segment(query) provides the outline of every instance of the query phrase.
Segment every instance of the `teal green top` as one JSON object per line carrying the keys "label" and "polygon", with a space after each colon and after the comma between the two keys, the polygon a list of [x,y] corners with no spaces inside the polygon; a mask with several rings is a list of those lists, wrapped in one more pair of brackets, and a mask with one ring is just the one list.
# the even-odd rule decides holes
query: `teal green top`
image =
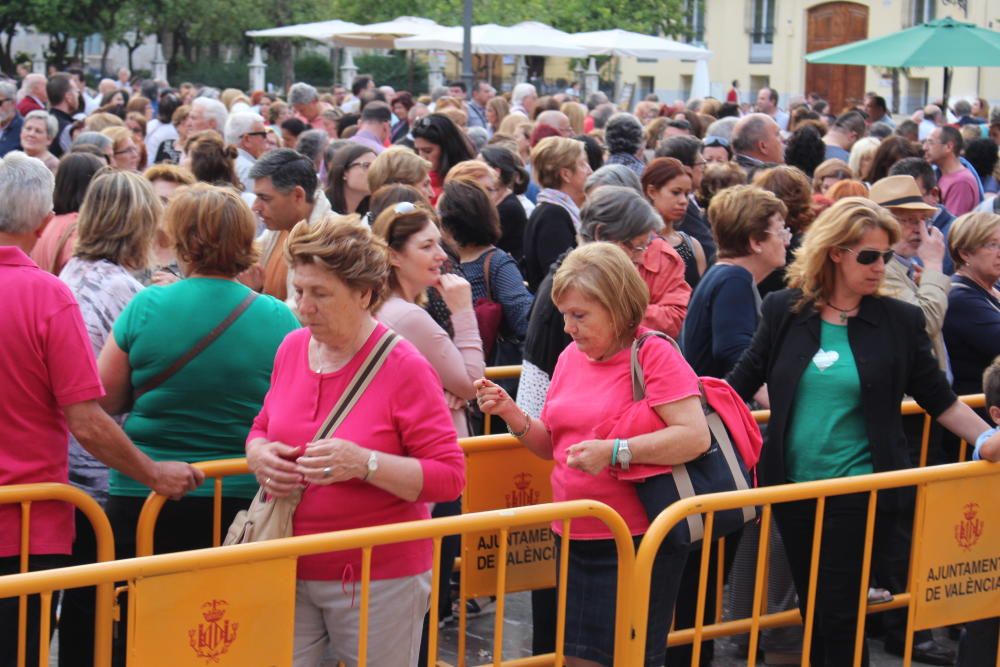
{"label": "teal green top", "polygon": [[820,348],[803,374],[795,394],[785,453],[787,480],[797,482],[853,476],[874,472],[861,401],[861,386],[856,364],[849,342],[847,326],[821,322]]}
{"label": "teal green top", "polygon": [[[287,333],[299,327],[297,319],[283,302],[261,294],[222,335],[169,379],[136,400],[123,429],[138,447],[154,460],[178,460],[190,462],[245,456],[245,439],[268,391],[275,352]],[[249,288],[233,281],[209,278],[189,278],[167,286],[150,286],[136,295],[114,323],[113,334],[117,345],[128,354],[132,387],[138,387],[170,366],[219,323],[246,297]],[[114,469],[109,477],[110,495],[146,496],[150,489]],[[252,475],[224,479],[223,495],[251,498],[258,486]],[[212,496],[213,486],[209,480],[191,495]]]}

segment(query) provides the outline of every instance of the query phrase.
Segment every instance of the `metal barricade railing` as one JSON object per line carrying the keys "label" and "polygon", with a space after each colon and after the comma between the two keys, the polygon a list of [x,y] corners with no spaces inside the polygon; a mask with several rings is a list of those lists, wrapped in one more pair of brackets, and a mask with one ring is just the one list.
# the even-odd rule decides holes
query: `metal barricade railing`
{"label": "metal barricade railing", "polygon": [[[222,542],[222,531],[227,528],[221,525],[222,497],[224,478],[237,475],[244,475],[250,472],[245,457],[201,462],[193,465],[204,473],[206,478],[213,480],[213,521],[212,546],[220,546]],[[145,501],[138,520],[136,531],[136,556],[153,556],[156,521],[167,498],[152,491]]]}
{"label": "metal barricade railing", "polygon": [[[608,506],[595,501],[570,501],[443,518],[296,537],[223,548],[204,549],[0,577],[0,598],[36,594],[50,600],[53,592],[65,588],[97,585],[108,590],[105,608],[110,612],[110,588],[115,581],[128,581],[285,559],[334,551],[362,549],[359,644],[359,665],[365,665],[372,551],[374,547],[431,538],[434,552],[431,600],[436,600],[439,590],[438,574],[440,565],[441,541],[444,536],[472,532],[500,531],[497,583],[498,600],[502,599],[505,588],[506,537],[511,529],[547,522],[561,522],[563,535],[570,535],[571,520],[586,517],[601,520],[613,533],[619,560],[615,636],[615,664],[625,665],[631,596],[629,584],[634,566],[634,551],[632,539],[624,520]],[[502,661],[502,631],[495,635],[493,665],[511,665],[564,664],[562,646],[565,628],[565,605],[569,548],[560,551],[559,608],[557,619],[557,652],[554,656]],[[436,664],[438,641],[438,615],[436,605],[430,604],[429,664]],[[102,651],[95,667],[109,667],[110,655]],[[101,627],[103,640],[110,641],[110,621],[110,617]],[[496,612],[501,625],[504,606],[499,602]],[[211,581],[207,581],[204,596],[211,596]],[[182,636],[174,640],[186,645],[187,638]],[[459,667],[465,664],[464,656],[460,656]],[[130,603],[138,603],[134,595]]]}
{"label": "metal barricade railing", "polygon": [[[800,624],[804,626],[801,664],[808,665],[815,612],[815,596],[826,499],[832,496],[865,493],[869,494],[859,596],[854,665],[860,664],[866,614],[910,606],[912,619],[911,590],[894,594],[894,601],[869,608],[867,602],[878,491],[918,485],[917,512],[911,549],[916,549],[921,539],[917,531],[922,495],[927,483],[995,476],[1000,484],[1000,466],[986,462],[953,464],[759,488],[746,491],[703,495],[682,500],[667,507],[647,530],[638,550],[632,587],[633,601],[630,639],[629,664],[641,665],[647,630],[644,610],[648,608],[653,561],[667,533],[690,514],[704,514],[705,534],[710,536],[716,512],[751,506],[762,506],[758,552],[751,617],[708,625],[703,622],[710,550],[703,548],[700,562],[697,607],[694,628],[671,633],[671,644],[693,643],[692,665],[699,664],[702,640],[750,632],[748,666],[755,666],[760,630],[769,628]],[[766,567],[773,505],[802,500],[817,500],[809,575],[809,595],[803,620],[798,609],[766,614]],[[908,632],[904,664],[909,664],[913,626],[911,622]]]}
{"label": "metal barricade railing", "polygon": [[[95,534],[97,562],[113,561],[115,556],[113,533],[106,514],[99,504],[83,491],[72,486],[54,483],[0,486],[0,505],[19,504],[21,512],[20,549],[20,572],[28,572],[29,560],[31,505],[38,502],[57,501],[69,503],[82,512],[90,522]],[[94,659],[104,664],[110,663],[113,583],[107,582],[96,586]],[[53,592],[70,586],[61,586],[50,589],[36,592],[40,593],[40,634],[43,639],[39,644],[39,665],[48,666],[49,626]],[[24,665],[26,659],[27,593],[14,593],[19,596],[18,615],[18,628],[17,665]],[[1,593],[0,598],[14,596]]]}

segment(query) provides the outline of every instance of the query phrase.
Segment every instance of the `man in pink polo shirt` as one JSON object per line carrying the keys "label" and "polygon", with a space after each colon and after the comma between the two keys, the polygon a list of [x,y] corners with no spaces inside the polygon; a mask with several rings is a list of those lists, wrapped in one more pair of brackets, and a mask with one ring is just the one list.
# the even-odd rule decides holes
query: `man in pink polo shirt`
{"label": "man in pink polo shirt", "polygon": [[962,136],[958,130],[949,126],[943,126],[934,129],[924,142],[925,159],[940,169],[938,183],[945,208],[956,217],[972,211],[980,202],[979,187],[975,176],[958,160],[964,145]]}
{"label": "man in pink polo shirt", "polygon": [[[115,422],[96,403],[104,393],[79,307],[65,284],[33,263],[27,256],[52,215],[53,176],[43,163],[20,152],[11,152],[0,160],[0,202],[8,203],[0,207],[0,298],[4,311],[0,326],[0,486],[49,482],[68,483],[68,432],[99,460],[173,498],[199,487],[204,476],[185,462],[154,462],[135,447]],[[44,502],[31,505],[29,548],[29,570],[47,569],[60,566],[71,552],[74,533],[73,507],[63,502]],[[0,576],[19,571],[21,526],[19,505],[4,505],[0,507]],[[17,655],[18,599],[0,599],[0,667],[15,664]],[[37,596],[29,598],[27,664],[38,664],[39,612]]]}

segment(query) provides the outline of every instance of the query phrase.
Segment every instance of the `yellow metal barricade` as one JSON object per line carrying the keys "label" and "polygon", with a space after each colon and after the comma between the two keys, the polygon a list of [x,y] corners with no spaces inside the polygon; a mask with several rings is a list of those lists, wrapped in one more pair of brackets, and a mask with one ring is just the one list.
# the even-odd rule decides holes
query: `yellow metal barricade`
{"label": "yellow metal barricade", "polygon": [[[958,497],[958,507],[966,508],[943,520],[954,522],[958,547],[969,552],[973,563],[1000,561],[1000,532],[994,535],[991,542],[975,545],[983,531],[983,520],[975,514],[1000,505],[1000,465],[983,462],[944,465],[852,477],[759,488],[746,491],[704,495],[682,500],[666,508],[647,530],[638,551],[632,589],[633,596],[631,645],[628,664],[641,666],[647,630],[645,610],[649,607],[651,573],[654,559],[667,533],[690,514],[704,514],[706,535],[711,533],[716,511],[763,505],[752,617],[705,626],[703,622],[709,551],[702,550],[695,627],[671,634],[671,644],[693,643],[692,665],[699,664],[702,640],[750,632],[748,666],[754,667],[761,629],[803,623],[802,665],[808,665],[815,610],[814,594],[807,601],[804,622],[797,609],[766,615],[766,566],[772,505],[803,500],[817,500],[816,514],[810,571],[810,590],[815,592],[826,499],[832,496],[867,493],[869,498],[858,607],[857,638],[863,639],[866,614],[908,606],[910,618],[905,663],[909,666],[915,615],[921,605],[931,608],[934,603],[935,571],[929,563],[940,562],[939,550],[927,548],[949,540],[927,535],[932,530],[951,534],[952,524],[927,519],[928,508],[941,504],[941,499],[957,495],[951,485],[964,485],[970,495]],[[912,547],[909,591],[896,593],[894,601],[869,609],[867,599],[878,491],[913,486],[918,488]],[[920,614],[927,619],[919,627],[933,627],[933,623],[952,618],[954,623],[993,616],[1000,607],[1000,575],[984,580],[981,586],[961,584],[960,595],[981,594],[980,598],[959,608],[956,602],[950,610],[931,609]],[[860,664],[863,641],[856,641],[854,665]],[[927,494],[936,487],[939,491],[932,497]],[[935,552],[921,558],[921,551]],[[921,584],[921,576],[931,580]],[[922,595],[913,597],[918,587]],[[976,546],[982,553],[971,551]]]}
{"label": "yellow metal barricade", "polygon": [[[572,520],[585,517],[598,519],[608,526],[616,541],[619,563],[615,634],[615,665],[626,665],[628,626],[634,556],[633,543],[625,522],[609,506],[593,501],[573,501],[305,536],[222,548],[205,549],[0,577],[0,598],[40,593],[45,597],[62,588],[98,585],[108,587],[117,580],[146,583],[130,597],[130,605],[144,605],[143,590],[155,590],[159,596],[154,607],[174,625],[193,625],[188,632],[167,632],[158,627],[144,636],[146,653],[138,654],[137,643],[130,635],[130,660],[145,667],[203,665],[210,650],[215,663],[225,667],[229,655],[269,655],[275,632],[242,632],[233,625],[260,617],[259,603],[226,599],[214,589],[229,569],[274,566],[270,579],[243,580],[240,590],[226,589],[236,595],[285,591],[294,584],[294,559],[300,556],[353,549],[362,549],[359,664],[366,664],[371,555],[373,547],[422,539],[432,539],[434,555],[431,600],[437,597],[441,540],[445,535],[499,531],[498,600],[505,592],[506,537],[511,530],[548,522],[560,522],[564,534],[570,534]],[[564,665],[563,647],[568,549],[561,552],[556,654],[508,661],[502,660],[502,631],[495,636],[493,665]],[[436,605],[430,605],[429,664],[435,664],[438,644],[438,622]],[[172,596],[189,603],[194,589],[202,603],[195,607],[173,604]],[[287,627],[287,619],[264,615],[276,627]],[[109,667],[110,657],[103,652],[95,667]],[[291,655],[285,661],[271,661],[264,664],[291,665]],[[503,605],[498,603],[497,616],[502,619]],[[464,656],[460,656],[459,666],[466,664]]]}
{"label": "yellow metal barricade", "polygon": [[[33,502],[59,501],[69,503],[84,514],[92,525],[95,534],[97,562],[114,561],[114,543],[112,529],[104,511],[97,502],[84,492],[72,486],[55,483],[0,486],[0,505],[19,504],[21,512],[20,553],[20,570],[24,574],[28,569],[31,509]],[[95,662],[109,665],[111,654],[111,634],[113,586],[111,582],[97,584],[95,616]],[[49,621],[53,593],[64,588],[75,587],[64,585],[32,592],[40,593],[40,647],[39,666],[48,667],[48,649]],[[26,648],[27,591],[8,595],[0,593],[0,598],[19,596],[17,664],[21,666],[25,664]],[[0,577],[2,581],[12,577]]]}
{"label": "yellow metal barricade", "polygon": [[[224,477],[248,474],[249,470],[245,457],[202,462],[193,465],[204,472],[206,479],[212,479],[214,489],[213,500],[213,531],[212,546],[220,546],[222,542],[222,531],[229,527],[221,525],[221,506]],[[144,504],[138,520],[136,532],[136,556],[153,556],[155,527],[160,511],[167,500],[166,496],[151,492]]]}

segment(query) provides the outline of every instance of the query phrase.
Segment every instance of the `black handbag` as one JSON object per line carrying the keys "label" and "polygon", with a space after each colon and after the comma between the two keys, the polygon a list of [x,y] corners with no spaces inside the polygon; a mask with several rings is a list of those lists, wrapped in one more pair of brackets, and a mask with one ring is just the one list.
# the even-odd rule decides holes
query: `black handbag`
{"label": "black handbag", "polygon": [[[651,476],[636,483],[636,491],[651,523],[665,508],[681,499],[710,493],[751,489],[751,477],[735,449],[724,421],[708,402],[704,386],[699,380],[702,407],[707,420],[711,436],[711,445],[703,455],[684,464],[673,465],[670,472]],[[702,514],[691,514],[672,528],[664,539],[664,546],[669,550],[688,548],[704,539],[704,518]],[[757,508],[753,506],[715,512],[712,540],[738,532],[746,523],[757,519]],[[645,386],[642,369],[638,357],[641,346],[647,337],[654,335],[664,338],[676,346],[674,340],[659,332],[648,332],[633,342],[631,358],[631,370],[634,402],[645,398]]]}

